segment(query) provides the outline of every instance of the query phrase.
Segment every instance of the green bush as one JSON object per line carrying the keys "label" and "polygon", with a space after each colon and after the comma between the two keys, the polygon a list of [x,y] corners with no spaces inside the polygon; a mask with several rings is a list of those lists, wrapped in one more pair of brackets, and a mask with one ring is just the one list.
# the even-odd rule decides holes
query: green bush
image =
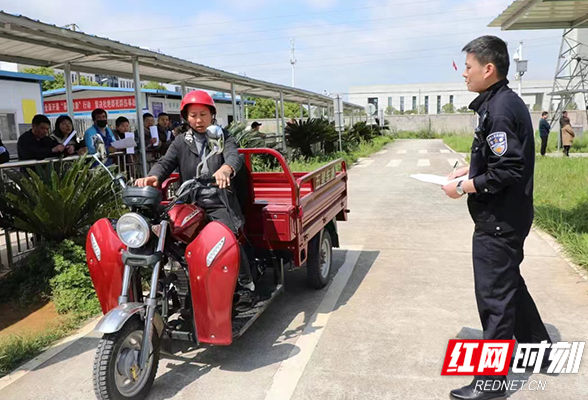
{"label": "green bush", "polygon": [[0,279],[0,303],[7,302],[12,302],[24,306],[46,301],[51,297],[50,279],[54,276],[55,272],[51,254],[51,246],[42,241],[27,257],[16,262],[13,268],[8,275]]}
{"label": "green bush", "polygon": [[13,301],[21,305],[31,304],[52,299],[56,306],[57,311],[61,314],[67,313],[84,316],[88,316],[101,311],[87,268],[84,248],[70,240],[66,240],[61,243],[43,242],[24,259],[18,262],[15,268],[5,277],[0,282],[0,302]]}
{"label": "green bush", "polygon": [[86,257],[84,248],[71,241],[66,240],[56,247],[52,254],[52,259],[54,267],[55,275],[50,281],[50,285],[52,290],[52,295],[57,311],[62,314],[69,313],[85,316],[90,316],[100,311],[100,306],[91,280],[86,262]]}
{"label": "green bush", "polygon": [[83,236],[94,222],[101,218],[116,215],[117,209],[117,194],[113,191],[119,189],[118,185],[113,185],[110,176],[101,168],[91,169],[92,160],[82,157],[68,165],[58,161],[36,169],[36,171],[29,169],[25,172],[10,170],[5,171],[8,177],[0,186],[0,205],[1,227],[9,229],[14,229],[35,234],[50,241],[60,242],[65,239]]}
{"label": "green bush", "polygon": [[322,143],[326,154],[335,151],[338,138],[338,134],[334,126],[325,119],[319,118],[308,118],[310,119],[291,122],[287,123],[286,130],[286,138],[288,146],[299,156],[305,158],[311,158],[315,155],[313,151],[313,145]]}

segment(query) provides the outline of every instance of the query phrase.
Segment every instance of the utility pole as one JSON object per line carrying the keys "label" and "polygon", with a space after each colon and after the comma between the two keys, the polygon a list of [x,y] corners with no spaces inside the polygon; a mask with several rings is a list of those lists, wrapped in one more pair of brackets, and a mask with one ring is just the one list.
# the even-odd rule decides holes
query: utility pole
{"label": "utility pole", "polygon": [[519,41],[519,46],[513,58],[516,63],[516,69],[517,73],[516,77],[518,81],[518,94],[522,99],[522,77],[527,70],[527,60],[524,60],[523,55],[523,41]]}
{"label": "utility pole", "polygon": [[290,63],[292,67],[292,87],[295,87],[295,65],[297,61],[295,57],[295,39],[293,38],[292,37],[290,41],[291,45],[291,50]]}

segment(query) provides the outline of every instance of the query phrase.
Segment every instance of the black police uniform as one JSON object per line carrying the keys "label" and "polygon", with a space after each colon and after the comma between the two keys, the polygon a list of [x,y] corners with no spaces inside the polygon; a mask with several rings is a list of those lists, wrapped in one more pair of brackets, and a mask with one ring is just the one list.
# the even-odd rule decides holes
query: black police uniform
{"label": "black police uniform", "polygon": [[521,98],[508,87],[508,81],[504,79],[492,86],[473,101],[468,107],[478,113],[479,121],[472,148],[469,178],[473,180],[477,193],[468,195],[468,207],[475,224],[473,239],[473,258],[476,300],[483,329],[483,337],[487,340],[505,340],[515,338],[522,343],[538,343],[544,340],[551,341],[534,302],[520,273],[520,265],[524,258],[523,245],[533,222],[533,180],[535,156],[534,133],[529,111]]}

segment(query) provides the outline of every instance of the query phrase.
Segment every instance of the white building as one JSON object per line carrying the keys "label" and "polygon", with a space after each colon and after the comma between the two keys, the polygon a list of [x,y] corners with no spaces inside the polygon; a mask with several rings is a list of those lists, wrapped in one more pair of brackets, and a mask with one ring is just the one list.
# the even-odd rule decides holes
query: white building
{"label": "white building", "polygon": [[[350,87],[348,95],[350,102],[366,106],[371,103],[377,107],[378,112],[381,110],[386,111],[390,107],[402,112],[413,110],[420,110],[429,114],[443,114],[443,106],[447,104],[453,104],[456,110],[468,106],[478,94],[467,91],[467,86],[463,83],[428,83],[357,86]],[[530,110],[549,110],[550,94],[553,87],[553,81],[532,81],[523,79],[522,90],[522,97]],[[519,83],[513,80],[509,84],[513,90],[517,91]],[[583,100],[579,95],[576,101],[579,108],[583,107]]]}
{"label": "white building", "polygon": [[55,79],[53,77],[0,70],[0,138],[5,146],[9,149],[11,155],[16,155],[16,145],[19,135],[29,129],[34,115],[38,114],[42,114],[44,109],[42,91],[42,82]]}

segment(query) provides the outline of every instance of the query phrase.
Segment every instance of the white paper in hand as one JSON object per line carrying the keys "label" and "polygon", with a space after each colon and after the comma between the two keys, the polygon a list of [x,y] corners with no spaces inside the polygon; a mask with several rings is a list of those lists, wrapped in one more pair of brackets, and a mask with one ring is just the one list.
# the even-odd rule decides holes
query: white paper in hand
{"label": "white paper in hand", "polygon": [[157,126],[152,126],[149,128],[150,130],[151,137],[157,140],[154,146],[159,146],[159,138]]}
{"label": "white paper in hand", "polygon": [[63,143],[63,146],[67,146],[72,139],[77,135],[77,133],[74,129],[72,132],[66,139]]}
{"label": "white paper in hand", "polygon": [[429,174],[413,174],[409,177],[428,183],[433,183],[442,186],[452,182],[456,182],[469,179],[467,175],[457,178],[453,180],[449,180],[446,176],[435,175]]}
{"label": "white paper in hand", "polygon": [[[125,132],[125,140],[127,139],[131,139],[134,143],[135,136],[133,132]],[[129,154],[135,154],[135,151],[136,143],[135,146],[126,148],[126,153]]]}
{"label": "white paper in hand", "polygon": [[114,141],[111,145],[117,149],[121,149],[134,148],[136,145],[136,141],[135,143],[134,137],[129,137],[125,136],[125,138],[120,140]]}

